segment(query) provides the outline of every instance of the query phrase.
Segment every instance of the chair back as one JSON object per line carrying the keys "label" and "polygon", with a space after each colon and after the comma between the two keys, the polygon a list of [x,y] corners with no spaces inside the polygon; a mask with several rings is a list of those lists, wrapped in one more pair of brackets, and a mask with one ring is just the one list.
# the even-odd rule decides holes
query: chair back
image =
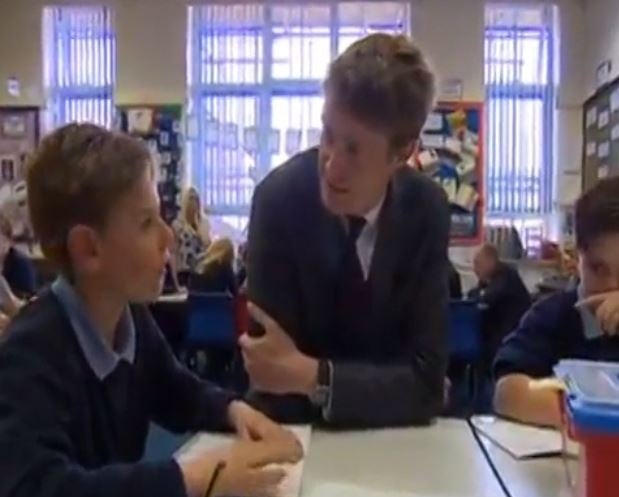
{"label": "chair back", "polygon": [[188,318],[187,331],[184,342],[186,346],[197,347],[213,346],[229,348],[234,348],[236,343],[235,302],[234,297],[226,293],[198,293],[190,292],[188,296]]}

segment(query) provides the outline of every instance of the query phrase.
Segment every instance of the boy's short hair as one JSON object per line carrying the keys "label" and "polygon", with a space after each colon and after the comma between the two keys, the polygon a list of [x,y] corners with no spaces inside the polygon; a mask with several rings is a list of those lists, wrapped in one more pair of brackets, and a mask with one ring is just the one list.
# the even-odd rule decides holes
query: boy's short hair
{"label": "boy's short hair", "polygon": [[423,53],[411,39],[403,35],[393,35],[382,33],[376,33],[356,41],[331,63],[325,83],[325,90],[333,93],[337,105],[365,123],[387,132],[391,138],[391,145],[395,148],[405,145],[414,139],[418,138],[434,103],[435,91],[435,76]]}
{"label": "boy's short hair", "polygon": [[69,253],[67,249],[67,237],[71,229],[80,223],[99,229],[103,229],[110,211],[120,197],[132,188],[152,166],[148,149],[143,143],[127,135],[109,131],[96,125],[72,123],[56,130],[45,138],[28,164],[27,173],[28,202],[32,224],[44,255],[63,272],[71,272]]}
{"label": "boy's short hair", "polygon": [[592,187],[577,200],[575,208],[575,231],[578,250],[586,250],[601,236],[609,234],[619,234],[619,177],[614,177],[601,180]]}

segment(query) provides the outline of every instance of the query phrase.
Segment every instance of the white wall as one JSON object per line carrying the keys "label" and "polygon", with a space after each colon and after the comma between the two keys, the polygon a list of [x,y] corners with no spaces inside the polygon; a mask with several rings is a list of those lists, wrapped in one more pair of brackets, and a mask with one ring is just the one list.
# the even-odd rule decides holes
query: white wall
{"label": "white wall", "polygon": [[595,77],[596,69],[600,63],[606,60],[610,60],[612,64],[611,74],[613,78],[619,76],[619,0],[585,0],[586,9],[585,24],[587,35],[585,48],[586,52],[584,68],[586,76],[585,97],[591,95],[595,88]]}

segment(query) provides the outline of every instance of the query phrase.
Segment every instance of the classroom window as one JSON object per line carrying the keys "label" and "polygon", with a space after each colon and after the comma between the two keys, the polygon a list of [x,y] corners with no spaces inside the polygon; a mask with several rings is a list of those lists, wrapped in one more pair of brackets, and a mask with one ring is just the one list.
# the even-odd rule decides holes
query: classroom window
{"label": "classroom window", "polygon": [[486,162],[486,206],[489,225],[510,224],[518,229],[527,249],[532,252],[538,249],[545,216],[552,210],[554,120],[556,76],[555,7],[546,5],[534,6],[487,5],[485,19],[484,74],[486,93],[487,133]]}
{"label": "classroom window", "polygon": [[189,181],[198,188],[208,209],[213,213],[239,220],[237,224],[241,226],[248,213],[255,184],[269,171],[300,150],[318,143],[321,129],[322,81],[332,58],[358,38],[373,32],[408,33],[410,23],[409,2],[361,2],[324,3],[264,2],[249,4],[206,4],[189,7],[188,56],[189,117],[188,136]]}
{"label": "classroom window", "polygon": [[100,6],[62,6],[44,8],[43,15],[44,76],[47,97],[48,125],[51,129],[70,122],[91,122],[107,127],[112,127],[114,106],[113,97],[115,74],[115,38],[113,30],[110,9]]}

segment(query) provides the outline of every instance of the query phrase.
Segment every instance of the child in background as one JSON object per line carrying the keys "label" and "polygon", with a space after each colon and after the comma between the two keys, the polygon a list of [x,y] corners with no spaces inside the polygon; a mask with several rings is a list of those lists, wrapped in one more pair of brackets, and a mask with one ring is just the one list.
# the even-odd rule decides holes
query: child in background
{"label": "child in background", "polygon": [[211,243],[210,224],[206,215],[203,211],[199,194],[196,188],[190,187],[184,191],[181,197],[181,208],[178,216],[172,225],[175,236],[176,245],[174,266],[180,285],[186,285],[190,274],[196,272],[199,263]]}
{"label": "child in background", "polygon": [[190,275],[189,280],[188,287],[190,291],[203,292],[228,293],[234,296],[237,294],[238,289],[236,277],[234,270],[234,246],[232,242],[229,238],[221,238],[212,242],[207,251],[202,262],[199,263],[196,273]]}
{"label": "child in background", "polygon": [[[301,457],[301,448],[294,436],[228,393],[198,379],[178,364],[144,304],[158,298],[173,233],[159,216],[159,202],[148,150],[135,139],[88,124],[69,124],[46,137],[29,166],[27,176],[32,223],[45,256],[56,265],[60,275],[51,287],[25,306],[10,323],[0,348],[0,497],[203,497],[214,474],[219,475],[211,495],[220,497],[234,495],[273,495],[284,471],[270,463],[295,462]],[[242,438],[225,450],[205,450],[186,458],[157,462],[140,462],[151,421],[175,432],[234,429]],[[216,474],[215,468],[225,464],[224,470]]]}
{"label": "child in background", "polygon": [[557,392],[558,383],[552,379],[553,368],[561,359],[570,358],[619,362],[619,177],[600,181],[577,201],[575,212],[575,229],[581,280],[578,288],[558,293],[536,304],[524,318],[518,327],[505,341],[498,352],[494,366],[497,383],[494,402],[496,411],[505,416],[527,423],[558,427],[561,423],[560,409]]}
{"label": "child in background", "polygon": [[13,228],[9,219],[3,212],[0,212],[0,265],[1,273],[8,284],[13,294],[22,299],[32,296],[36,291],[36,272],[33,264],[29,257],[15,247],[13,241]]}

